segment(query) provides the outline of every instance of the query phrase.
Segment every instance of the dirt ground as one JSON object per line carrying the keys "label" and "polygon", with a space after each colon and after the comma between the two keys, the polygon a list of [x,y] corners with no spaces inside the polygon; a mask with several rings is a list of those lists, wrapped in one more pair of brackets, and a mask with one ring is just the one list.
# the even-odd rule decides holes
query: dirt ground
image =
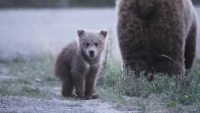
{"label": "dirt ground", "polygon": [[25,97],[11,96],[2,96],[4,97],[0,97],[0,112],[3,113],[16,113],[14,112],[21,113],[116,113],[121,112],[116,110],[113,107],[113,103],[104,102],[100,102],[102,101],[98,99],[96,100],[90,100],[84,101],[86,100],[80,101],[65,100],[51,99],[38,99]]}
{"label": "dirt ground", "polygon": [[[37,60],[28,64],[28,62],[19,62],[19,61],[9,64],[0,62],[0,113],[122,113],[131,112],[136,113],[140,113],[139,109],[125,109],[119,108],[119,104],[103,99],[100,95],[99,99],[84,100],[69,98],[63,98],[61,95],[61,89],[60,85],[59,80],[55,78],[51,71],[46,70],[44,69],[48,69],[48,65],[50,68],[52,64],[44,64],[47,62],[38,61]],[[34,69],[35,66],[38,69]],[[45,68],[43,69],[40,68]]]}

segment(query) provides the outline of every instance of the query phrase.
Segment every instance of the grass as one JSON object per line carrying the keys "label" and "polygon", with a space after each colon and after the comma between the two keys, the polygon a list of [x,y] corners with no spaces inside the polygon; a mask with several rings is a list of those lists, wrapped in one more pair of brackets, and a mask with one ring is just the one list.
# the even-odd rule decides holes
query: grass
{"label": "grass", "polygon": [[1,81],[0,94],[1,96],[5,96],[9,95],[16,96],[25,96],[29,97],[42,98],[46,96],[39,90],[39,88],[32,87],[31,85],[32,84],[28,82],[28,81],[20,79],[16,80],[6,80],[2,82]]}
{"label": "grass", "polygon": [[[155,81],[149,82],[143,75],[141,72],[141,77],[137,78],[134,78],[134,73],[130,72],[122,73],[120,63],[116,59],[112,58],[106,63],[106,67],[103,72],[104,76],[98,82],[97,91],[100,95],[102,100],[111,101],[119,105],[116,109],[125,110],[129,109],[133,109],[137,111],[147,112],[148,111],[157,111],[161,110],[173,112],[179,111],[180,112],[200,112],[200,70],[199,68],[200,60],[198,60],[194,69],[190,71],[185,79],[190,83],[186,88],[186,86],[176,85],[176,79],[172,77],[171,78],[165,75],[159,74],[154,75]],[[45,98],[49,95],[42,90],[42,87],[47,87],[50,89],[54,87],[60,87],[60,84],[57,78],[54,77],[52,69],[53,70],[54,58],[47,56],[26,61],[20,60],[8,62],[3,62],[1,63],[9,68],[9,77],[16,77],[12,79],[8,79],[1,81],[0,91],[0,95],[3,96],[9,95],[16,96],[24,96],[38,98]],[[37,79],[41,80],[38,82],[34,81]]]}
{"label": "grass", "polygon": [[9,69],[9,75],[6,76],[9,78],[1,81],[0,91],[0,95],[3,96],[9,95],[16,96],[22,96],[38,98],[43,98],[47,97],[46,92],[42,90],[42,87],[50,87],[59,85],[58,81],[53,75],[53,70],[52,72],[54,61],[54,60],[52,56],[42,56],[44,57],[40,57],[33,59],[25,61],[19,58],[11,61],[7,61],[1,60],[1,64],[5,66]]}
{"label": "grass", "polygon": [[[134,77],[134,73],[130,71],[123,73],[119,70],[121,70],[120,65],[117,61],[112,61],[110,62],[106,72],[106,75],[103,81],[98,86],[99,90],[98,91],[103,97],[114,102],[125,105],[130,105],[134,102],[128,101],[123,97],[136,97],[135,101],[139,101],[136,105],[140,106],[140,107],[143,112],[147,111],[148,104],[154,103],[161,103],[159,104],[165,107],[161,109],[165,109],[172,112],[179,110],[179,112],[187,111],[188,112],[200,112],[200,69],[199,64],[200,66],[200,60],[197,60],[195,66],[193,70],[188,71],[187,75],[185,78],[179,79],[173,77],[169,77],[166,75],[160,74],[158,73],[153,75],[154,77],[154,81],[150,82],[147,80],[143,73],[142,72],[140,76],[141,77],[137,78]],[[189,106],[190,109],[188,109]]]}
{"label": "grass", "polygon": [[[186,77],[182,79],[178,79],[177,83],[177,78],[171,77],[161,74],[154,74],[154,81],[149,82],[142,72],[139,78],[135,78],[133,72],[129,71],[122,73],[121,69],[120,62],[112,57],[112,55],[108,55],[110,56],[104,59],[103,67],[102,76],[98,82],[97,87],[97,91],[100,95],[102,100],[112,101],[120,106],[116,108],[121,110],[126,109],[133,109],[137,111],[148,112],[157,112],[163,110],[160,112],[195,112],[193,113],[200,112],[200,60],[197,60],[193,70],[188,71],[188,73]],[[12,95],[13,96],[24,96],[38,98],[45,98],[48,94],[45,93],[42,88],[47,87],[50,89],[54,87],[60,87],[60,84],[57,78],[53,76],[54,57],[48,55],[25,61],[19,58],[12,61],[6,61],[0,60],[0,63],[6,66],[9,70],[9,75],[7,75],[13,79],[6,79],[1,81],[0,90],[0,96]],[[106,54],[110,54],[112,50],[110,47]],[[40,79],[37,83],[36,79]],[[189,85],[187,84],[184,83],[189,83]]]}

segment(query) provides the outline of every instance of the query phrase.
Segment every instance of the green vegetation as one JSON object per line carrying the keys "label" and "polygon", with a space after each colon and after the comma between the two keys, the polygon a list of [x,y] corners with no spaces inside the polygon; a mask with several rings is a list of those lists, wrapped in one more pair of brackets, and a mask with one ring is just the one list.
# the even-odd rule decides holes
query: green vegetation
{"label": "green vegetation", "polygon": [[[140,77],[136,78],[133,72],[131,71],[122,72],[121,66],[119,61],[112,56],[112,45],[113,41],[112,39],[108,41],[108,45],[105,59],[104,60],[102,73],[97,85],[97,93],[99,93],[102,100],[108,101],[112,101],[119,105],[115,108],[120,110],[127,109],[133,109],[137,111],[147,112],[153,112],[157,111],[166,112],[200,112],[200,60],[197,60],[193,70],[188,70],[187,74],[184,78],[169,77],[165,75],[157,73],[158,74],[153,74],[154,78],[154,81],[150,82],[147,80],[143,73],[141,73]],[[58,92],[60,95],[60,89],[55,89],[60,87],[60,83],[58,79],[53,75],[53,70],[55,57],[48,55],[45,56],[39,57],[31,60],[25,61],[19,58],[12,61],[5,61],[1,60],[0,64],[6,67],[10,71],[5,75],[0,69],[0,78],[2,75],[7,77],[7,79],[0,79],[1,84],[0,87],[0,96],[12,95],[13,96],[24,96],[38,98],[47,98],[52,95],[55,96]],[[72,98],[63,98],[60,96],[58,96],[60,99],[77,100]]]}
{"label": "green vegetation", "polygon": [[[191,110],[195,112],[200,112],[200,71],[199,67],[200,61],[198,59],[194,70],[188,71],[187,77],[183,79],[179,79],[172,77],[171,78],[165,75],[159,74],[154,74],[155,81],[149,82],[144,76],[142,72],[140,78],[135,78],[133,73],[130,71],[122,74],[120,63],[112,57],[106,62],[104,62],[104,66],[107,68],[103,68],[102,74],[103,74],[97,85],[97,91],[100,95],[102,100],[108,101],[112,101],[118,104],[117,109],[123,110],[124,109],[132,109],[145,112],[148,111],[156,111],[163,110],[172,112],[179,111],[185,111],[190,112]],[[16,60],[9,62],[2,61],[0,64],[5,66],[10,70],[7,76],[11,78],[9,79],[1,80],[0,92],[0,96],[12,95],[15,96],[24,96],[38,98],[48,98],[51,94],[55,95],[54,88],[56,87],[60,87],[59,81],[53,74],[54,59],[51,55],[38,58],[27,61],[20,60]],[[60,94],[60,89],[55,91]],[[65,98],[59,98],[62,99],[67,99]]]}
{"label": "green vegetation", "polygon": [[[133,72],[130,72],[132,71],[122,73],[119,62],[111,60],[108,64],[109,64],[109,69],[108,67],[103,80],[101,80],[101,84],[98,85],[99,90],[98,91],[103,98],[106,99],[111,100],[120,104],[125,105],[137,105],[141,107],[139,108],[144,110],[142,111],[146,111],[147,103],[152,104],[149,102],[155,101],[157,102],[155,103],[159,103],[162,105],[167,109],[174,112],[178,110],[184,111],[185,110],[191,111],[184,106],[193,106],[195,112],[200,112],[200,69],[199,65],[200,63],[198,59],[194,70],[188,71],[187,76],[183,78],[168,77],[167,75],[159,74],[154,74],[154,81],[150,82],[147,80],[143,73],[142,72],[139,78],[135,77]],[[138,98],[133,101],[127,100],[126,101],[125,97],[135,98],[136,97]],[[140,104],[138,104],[134,101],[138,100]],[[148,99],[149,101],[148,103],[147,101]],[[161,108],[157,109],[158,110]]]}
{"label": "green vegetation", "polygon": [[[100,0],[102,1],[96,0],[0,0],[0,8],[59,8],[76,7],[115,7],[115,0]],[[200,0],[192,0],[192,1],[195,5],[199,5],[200,4]]]}
{"label": "green vegetation", "polygon": [[43,98],[46,96],[40,92],[39,88],[32,87],[30,82],[25,80],[19,79],[15,79],[17,80],[6,80],[2,82],[1,81],[0,94],[2,96],[11,96],[9,95],[16,96],[23,96],[32,97],[39,98]]}
{"label": "green vegetation", "polygon": [[197,5],[199,5],[200,4],[200,0],[192,0],[193,3]]}
{"label": "green vegetation", "polygon": [[[53,60],[52,56],[46,56],[42,57],[30,60],[29,61],[25,61],[19,58],[16,59],[11,61],[3,61],[2,59],[0,64],[6,66],[7,69],[9,69],[9,72],[7,76],[6,74],[7,79],[3,79],[1,80],[0,93],[1,96],[11,95],[16,96],[25,96],[30,97],[43,98],[47,96],[46,92],[41,89],[42,86],[49,87],[54,86],[58,84],[58,80],[54,77],[52,72],[51,67],[53,67]],[[1,71],[0,74],[2,73]]]}
{"label": "green vegetation", "polygon": [[0,8],[59,8],[76,7],[114,7],[115,3],[115,0],[103,0],[99,1],[95,0],[0,0]]}
{"label": "green vegetation", "polygon": [[[103,99],[110,100],[119,104],[126,105],[124,106],[138,105],[143,112],[148,111],[147,109],[149,105],[155,106],[157,103],[158,105],[155,109],[149,111],[159,111],[161,109],[166,110],[172,112],[178,111],[183,112],[183,111],[192,112],[200,112],[200,60],[196,60],[196,64],[192,70],[187,70],[186,76],[180,77],[170,77],[161,73],[157,73],[153,74],[154,80],[151,82],[148,81],[143,72],[140,75],[140,77],[135,77],[134,72],[127,70],[123,72],[120,65],[120,62],[110,55],[113,50],[108,48],[110,52],[106,52],[106,56],[105,60],[109,55],[110,59],[104,61],[104,66],[103,71],[105,71],[104,76],[100,80],[98,87],[98,91],[103,98]],[[108,41],[108,45],[112,46],[112,40]],[[132,100],[126,98],[135,98]]]}

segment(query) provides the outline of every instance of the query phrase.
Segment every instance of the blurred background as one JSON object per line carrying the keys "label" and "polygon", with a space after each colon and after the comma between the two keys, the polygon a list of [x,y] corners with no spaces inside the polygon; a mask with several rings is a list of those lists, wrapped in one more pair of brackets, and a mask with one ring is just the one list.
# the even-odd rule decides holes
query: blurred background
{"label": "blurred background", "polygon": [[[61,8],[78,7],[114,7],[115,5],[115,0],[103,0],[99,1],[91,0],[0,0],[0,7],[3,8],[48,8]],[[200,4],[200,0],[192,0],[195,5],[198,4]]]}
{"label": "blurred background", "polygon": [[[0,60],[11,60],[16,58],[29,59],[45,54],[49,54],[56,55],[65,45],[71,41],[76,39],[77,35],[77,29],[79,28],[100,30],[103,29],[107,29],[109,32],[109,37],[114,43],[113,49],[115,56],[119,56],[119,51],[117,45],[115,31],[116,27],[116,21],[115,0],[99,0],[101,1],[93,0],[0,0]],[[200,16],[200,0],[192,0],[195,5],[197,12],[198,16]],[[197,46],[198,52],[198,57],[200,54],[200,45]],[[198,37],[198,45],[200,42],[200,37]]]}

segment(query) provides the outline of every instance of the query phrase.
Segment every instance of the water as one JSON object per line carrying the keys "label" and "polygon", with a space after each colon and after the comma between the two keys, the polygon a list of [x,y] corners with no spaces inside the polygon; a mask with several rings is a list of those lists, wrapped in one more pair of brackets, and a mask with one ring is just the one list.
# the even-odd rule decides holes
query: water
{"label": "water", "polygon": [[[92,29],[100,30],[103,29],[107,29],[109,32],[109,37],[112,37],[115,41],[116,46],[115,28],[116,20],[115,15],[116,13],[114,8],[108,8],[106,9],[24,9],[18,10],[14,9],[6,10],[0,10],[0,57],[4,59],[8,59],[9,60],[19,56],[28,59],[40,55],[45,52],[49,52],[56,55],[66,44],[73,40],[77,38],[77,28]],[[115,56],[119,56],[119,51],[117,45],[113,53],[118,54]],[[198,50],[198,55],[200,55],[200,44],[197,48]],[[197,8],[198,14],[200,14],[200,8]],[[200,36],[198,39],[198,43],[200,43]]]}

